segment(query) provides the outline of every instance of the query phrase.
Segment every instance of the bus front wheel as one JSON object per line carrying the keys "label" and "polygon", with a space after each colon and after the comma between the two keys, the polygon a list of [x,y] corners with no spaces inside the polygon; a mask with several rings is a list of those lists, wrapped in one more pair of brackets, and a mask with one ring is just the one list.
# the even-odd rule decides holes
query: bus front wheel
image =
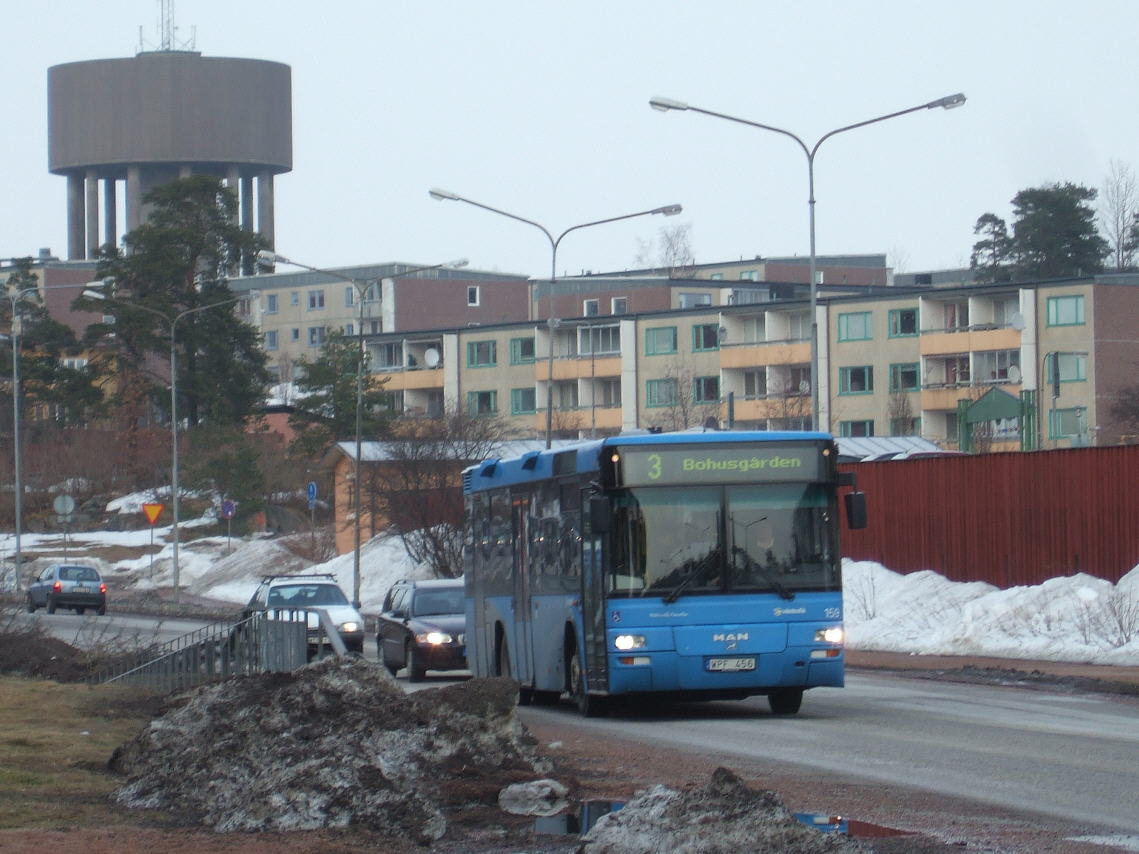
{"label": "bus front wheel", "polygon": [[771,691],[768,695],[768,699],[771,711],[775,715],[790,715],[798,713],[800,709],[804,691],[800,688],[786,688]]}
{"label": "bus front wheel", "polygon": [[575,645],[570,655],[568,671],[571,695],[580,713],[585,717],[593,717],[602,716],[606,713],[605,698],[589,695],[586,689],[584,671]]}

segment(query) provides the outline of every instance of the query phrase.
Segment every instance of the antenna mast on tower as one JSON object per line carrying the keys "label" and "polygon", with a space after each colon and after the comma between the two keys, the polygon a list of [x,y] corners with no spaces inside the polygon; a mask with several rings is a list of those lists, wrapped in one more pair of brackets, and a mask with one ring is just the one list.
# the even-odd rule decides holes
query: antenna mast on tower
{"label": "antenna mast on tower", "polygon": [[167,52],[176,51],[195,51],[196,33],[196,27],[191,27],[191,37],[187,40],[179,43],[177,39],[177,27],[174,22],[174,0],[159,0],[158,43],[149,46],[144,38],[141,25],[138,52],[155,51]]}

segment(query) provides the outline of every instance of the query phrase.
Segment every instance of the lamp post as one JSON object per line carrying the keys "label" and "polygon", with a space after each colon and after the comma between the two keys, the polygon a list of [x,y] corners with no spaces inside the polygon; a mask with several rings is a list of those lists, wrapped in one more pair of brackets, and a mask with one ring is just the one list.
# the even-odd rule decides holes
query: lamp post
{"label": "lamp post", "polygon": [[[360,279],[332,270],[315,267],[295,261],[268,250],[262,250],[258,255],[259,264],[269,266],[278,263],[296,267],[325,275],[350,283],[356,291],[357,307],[357,337],[358,341],[355,392],[355,474],[353,488],[354,522],[353,573],[353,604],[358,610],[360,606],[361,570],[361,479],[363,388],[362,376],[365,363],[365,343],[363,327],[365,298],[370,288],[376,287],[381,283],[374,279]],[[393,275],[407,275],[444,268],[459,268],[467,266],[467,259],[460,259],[456,261],[414,268]],[[377,291],[375,301],[380,302],[380,295]]]}
{"label": "lamp post", "polygon": [[150,307],[132,303],[120,302],[99,291],[86,290],[84,296],[103,300],[130,310],[138,310],[155,316],[166,324],[170,335],[170,407],[172,452],[171,475],[172,537],[172,578],[175,604],[180,601],[180,570],[179,555],[180,533],[178,421],[177,410],[177,360],[176,337],[177,324],[184,318],[203,311],[233,304],[245,298],[245,294],[186,310],[172,316]]}
{"label": "lamp post", "polygon": [[810,351],[810,381],[812,397],[812,429],[819,430],[820,411],[818,377],[819,368],[818,360],[817,294],[815,222],[814,161],[816,153],[824,141],[838,134],[921,110],[938,108],[951,109],[962,106],[966,100],[965,94],[958,93],[929,102],[831,130],[820,137],[813,146],[809,146],[797,135],[785,129],[693,106],[684,102],[658,96],[651,98],[649,104],[654,109],[666,112],[672,110],[691,111],[770,131],[790,137],[800,146],[807,159],[809,188],[809,283],[811,328]]}
{"label": "lamp post", "polygon": [[428,195],[437,200],[446,200],[463,202],[538,228],[546,237],[551,247],[551,272],[548,299],[548,313],[549,341],[547,363],[547,394],[545,428],[545,442],[547,450],[551,447],[552,437],[554,332],[560,322],[553,314],[552,302],[556,277],[556,262],[558,246],[566,235],[577,230],[647,215],[660,215],[671,216],[679,214],[683,206],[675,204],[579,224],[569,227],[555,237],[550,230],[537,222],[439,188],[431,188]]}
{"label": "lamp post", "polygon": [[49,289],[82,288],[82,284],[32,286],[6,295],[11,304],[11,324],[10,341],[12,349],[13,444],[15,540],[14,571],[17,589],[19,589],[22,560],[21,538],[22,534],[22,512],[23,498],[19,388],[20,383],[19,366],[21,322],[17,313],[19,302],[28,295]]}

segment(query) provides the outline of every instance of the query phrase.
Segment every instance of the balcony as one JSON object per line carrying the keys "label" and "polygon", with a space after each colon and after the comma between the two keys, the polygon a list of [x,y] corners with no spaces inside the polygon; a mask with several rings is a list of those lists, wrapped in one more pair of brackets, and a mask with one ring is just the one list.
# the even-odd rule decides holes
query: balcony
{"label": "balcony", "polygon": [[920,355],[925,356],[934,356],[976,351],[1011,350],[1019,349],[1021,345],[1021,332],[1010,327],[995,327],[991,325],[978,325],[949,330],[924,330],[920,337]]}
{"label": "balcony", "polygon": [[[553,365],[553,376],[555,381],[564,381],[602,377],[619,377],[621,373],[621,355],[606,354],[593,357],[587,356],[555,357]],[[535,381],[542,382],[547,380],[549,367],[546,359],[540,358],[535,363]]]}
{"label": "balcony", "polygon": [[720,369],[743,368],[752,368],[764,365],[803,364],[810,362],[810,340],[786,340],[745,344],[722,345],[720,349]]}
{"label": "balcony", "polygon": [[386,380],[385,391],[417,390],[426,389],[442,389],[444,381],[442,366],[435,368],[419,368],[411,370],[397,369],[393,371],[382,369],[377,370],[372,376],[377,378]]}

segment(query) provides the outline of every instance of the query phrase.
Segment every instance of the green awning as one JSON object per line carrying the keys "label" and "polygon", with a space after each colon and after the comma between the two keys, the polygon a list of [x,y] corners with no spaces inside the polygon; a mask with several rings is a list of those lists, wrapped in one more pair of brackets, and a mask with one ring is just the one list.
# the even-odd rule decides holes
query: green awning
{"label": "green awning", "polygon": [[980,423],[1002,419],[1019,418],[1022,414],[1022,404],[1018,398],[998,388],[993,387],[969,407],[966,417],[966,422],[970,424]]}

